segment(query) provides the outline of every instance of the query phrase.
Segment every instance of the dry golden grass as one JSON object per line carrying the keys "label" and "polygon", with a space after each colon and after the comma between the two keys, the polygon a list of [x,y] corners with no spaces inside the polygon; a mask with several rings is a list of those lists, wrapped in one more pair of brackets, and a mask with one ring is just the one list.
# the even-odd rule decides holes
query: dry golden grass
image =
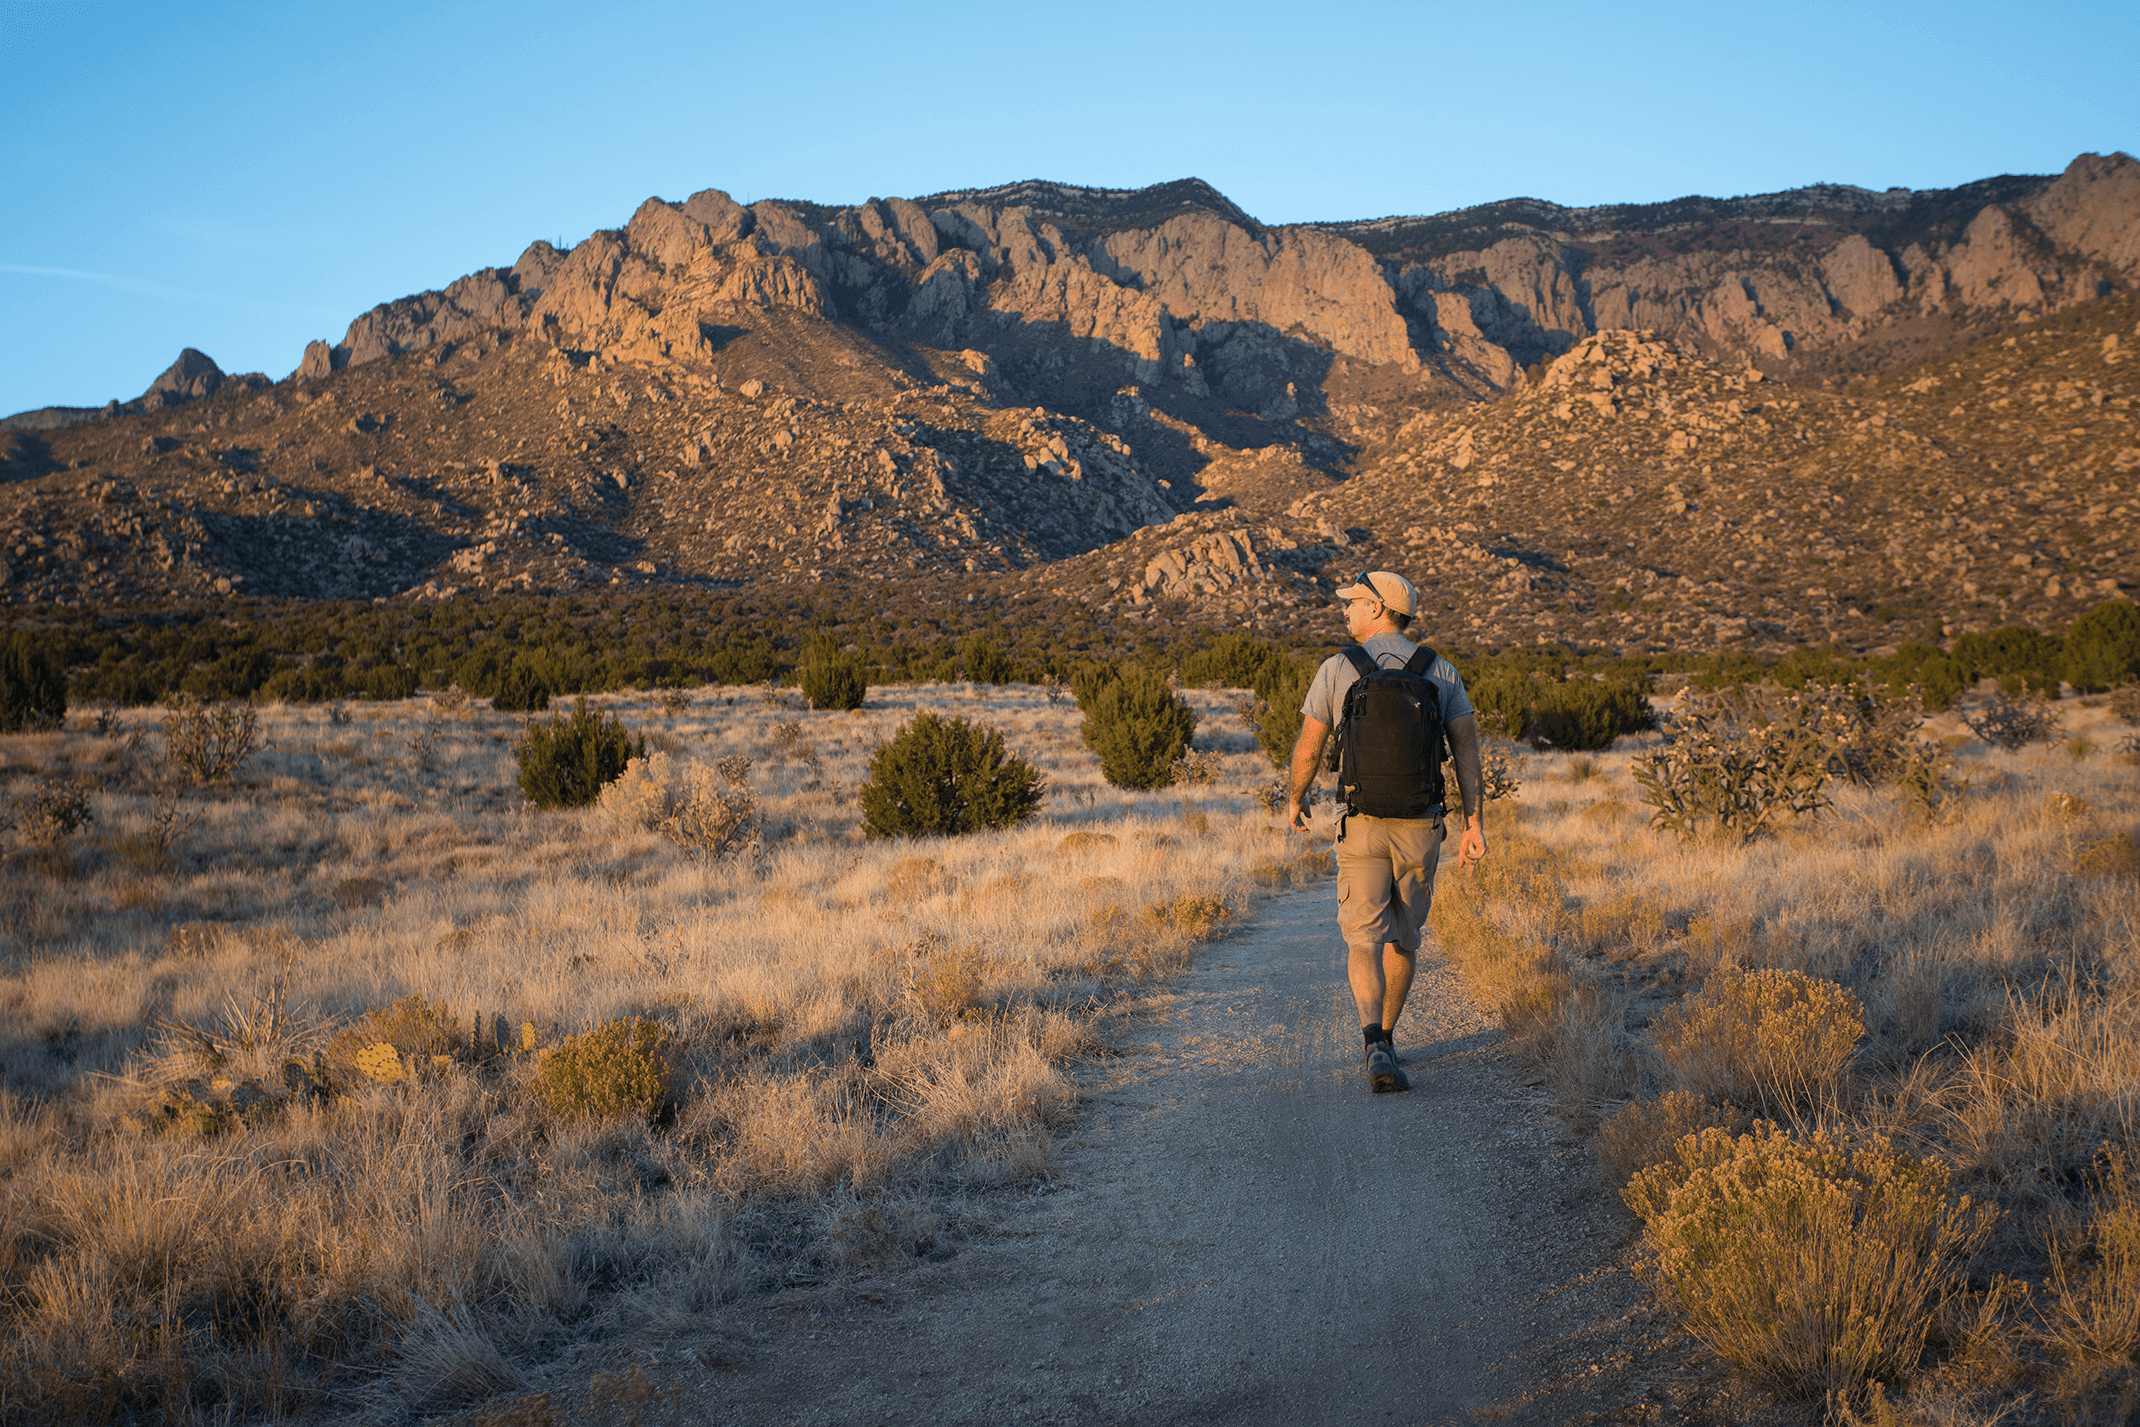
{"label": "dry golden grass", "polygon": [[[1321,875],[1257,801],[1270,768],[1219,692],[1195,691],[1216,773],[1186,810],[1178,793],[1128,794],[1105,785],[1077,735],[1077,713],[1033,689],[878,688],[858,714],[822,714],[711,689],[682,700],[599,698],[665,759],[659,774],[603,808],[538,814],[515,791],[512,718],[466,704],[261,709],[262,752],[235,777],[187,792],[167,859],[134,856],[164,816],[141,754],[159,738],[145,710],[139,747],[81,729],[0,739],[0,775],[65,778],[96,770],[93,829],[61,840],[62,876],[41,847],[13,851],[0,866],[0,1315],[0,1391],[14,1420],[88,1421],[105,1412],[242,1417],[451,1410],[518,1386],[517,1355],[563,1331],[712,1311],[755,1283],[824,1280],[929,1251],[949,1229],[945,1197],[1048,1173],[1051,1137],[1077,1108],[1076,1061],[1101,1049],[1148,979],[1176,969],[1262,891]],[[1050,780],[1044,815],[1023,828],[923,844],[863,840],[853,797],[873,744],[924,707],[995,724]],[[736,848],[679,845],[674,789],[746,758],[754,835]],[[637,1019],[615,1044],[567,1038]]]}
{"label": "dry golden grass", "polygon": [[[1879,790],[1838,787],[1832,812],[1742,847],[1665,838],[1646,829],[1627,765],[1656,735],[1626,741],[1587,769],[1564,769],[1565,756],[1536,755],[1525,797],[1476,878],[1443,877],[1434,914],[1441,941],[1536,1063],[1577,1125],[1595,1129],[1606,1178],[1615,1186],[1666,1161],[1697,1131],[1738,1129],[1759,1114],[1791,1116],[1793,1143],[1864,1146],[1876,1135],[1943,1177],[1948,1210],[1964,1195],[2000,1214],[1969,1266],[1976,1290],[1890,1319],[1886,1345],[1835,1341],[1759,1371],[1792,1391],[1832,1392],[1836,1416],[1902,1423],[2123,1419],[2140,1394],[2126,1327],[2140,1278],[2122,1245],[2140,1117],[2140,869],[2132,851],[2140,794],[2127,765],[2053,743],[2000,752],[1968,737],[1951,715],[1927,731],[1948,739],[1970,791],[1929,820]],[[1769,1257],[1849,1266],[1868,1242],[1822,1245],[1770,1229]],[[1741,1306],[1705,1330],[1720,1347],[1782,1330],[1777,1312]],[[2061,708],[2070,735],[2093,748],[2116,742],[2105,709],[2079,700]]]}

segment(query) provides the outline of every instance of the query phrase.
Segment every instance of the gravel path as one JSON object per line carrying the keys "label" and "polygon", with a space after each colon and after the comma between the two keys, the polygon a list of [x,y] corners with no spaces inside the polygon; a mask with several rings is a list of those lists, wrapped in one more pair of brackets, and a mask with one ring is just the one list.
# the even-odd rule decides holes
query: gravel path
{"label": "gravel path", "polygon": [[1397,1042],[1415,1089],[1399,1096],[1369,1093],[1326,885],[1267,903],[1237,936],[1208,948],[1103,1073],[1048,1185],[1010,1197],[989,1231],[963,1242],[949,1262],[876,1278],[835,1306],[801,1296],[764,1310],[745,1341],[615,1344],[609,1366],[636,1360],[673,1393],[675,1420],[729,1423],[1065,1424],[1698,1421],[1747,1406],[1689,1372],[1627,1268],[1631,1223],[1599,1186],[1593,1161],[1497,1045],[1497,1035],[1446,962],[1424,961]]}

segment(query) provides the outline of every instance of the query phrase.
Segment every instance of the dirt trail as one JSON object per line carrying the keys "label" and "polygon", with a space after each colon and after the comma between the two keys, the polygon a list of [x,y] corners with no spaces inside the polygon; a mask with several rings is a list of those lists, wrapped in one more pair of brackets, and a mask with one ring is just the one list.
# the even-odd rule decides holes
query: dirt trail
{"label": "dirt trail", "polygon": [[1662,1335],[1624,1263],[1628,1223],[1598,1187],[1592,1159],[1522,1078],[1448,963],[1426,959],[1397,1040],[1415,1089],[1404,1095],[1369,1094],[1326,886],[1269,902],[1236,937],[1208,948],[1097,1085],[1049,1186],[1010,1198],[998,1221],[946,1263],[872,1281],[882,1299],[830,1310],[800,1301],[765,1318],[739,1370],[711,1371],[686,1341],[638,1347],[656,1383],[682,1386],[679,1420],[746,1423],[1271,1423],[1679,1421],[1705,1418],[1683,1370],[1663,1369]]}

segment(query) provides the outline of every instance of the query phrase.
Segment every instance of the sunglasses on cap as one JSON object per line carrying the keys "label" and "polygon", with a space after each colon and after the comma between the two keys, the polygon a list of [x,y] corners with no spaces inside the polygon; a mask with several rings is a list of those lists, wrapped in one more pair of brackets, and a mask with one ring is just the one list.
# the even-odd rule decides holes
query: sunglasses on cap
{"label": "sunglasses on cap", "polygon": [[1372,583],[1369,572],[1363,569],[1350,583],[1354,586],[1365,588],[1377,602],[1387,603],[1383,598],[1377,586]]}

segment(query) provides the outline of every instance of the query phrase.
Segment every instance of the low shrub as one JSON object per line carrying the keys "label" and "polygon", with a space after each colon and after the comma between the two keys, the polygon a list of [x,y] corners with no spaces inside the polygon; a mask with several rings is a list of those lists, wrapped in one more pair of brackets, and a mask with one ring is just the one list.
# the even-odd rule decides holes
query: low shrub
{"label": "low shrub", "polygon": [[1259,744],[1276,769],[1287,770],[1304,721],[1302,707],[1315,672],[1314,666],[1297,661],[1286,661],[1267,679],[1268,691],[1259,688],[1261,707],[1254,722]]}
{"label": "low shrub", "polygon": [[1623,1195],[1648,1229],[1657,1286],[1691,1333],[1765,1385],[1790,1398],[1857,1399],[1871,1383],[1904,1378],[1918,1368],[1928,1333],[1965,1289],[1968,1263],[1990,1235],[1995,1211],[1948,1197],[1946,1171],[1936,1162],[1897,1154],[1883,1137],[1851,1148],[1823,1133],[1801,1141],[1767,1124],[1739,1137],[1717,1127],[1680,1139],[1670,1160],[1635,1175]]}
{"label": "low shrub", "polygon": [[2012,691],[2055,696],[2065,675],[2066,641],[2025,626],[2007,626],[1994,631],[1962,634],[1952,642],[1951,655],[1968,673],[1970,683],[1985,677],[1997,678]]}
{"label": "low shrub", "polygon": [[2140,681],[2121,683],[2110,692],[2109,709],[2113,715],[2128,724],[2140,725]]}
{"label": "low shrub", "polygon": [[1174,694],[1163,677],[1151,671],[1132,668],[1095,693],[1081,725],[1081,740],[1100,758],[1103,777],[1116,787],[1146,789],[1164,786],[1171,776],[1171,765],[1183,754],[1197,722],[1189,706]]}
{"label": "low shrub", "polygon": [[[1486,746],[1480,752],[1481,796],[1483,802],[1503,801],[1516,797],[1522,785],[1516,774],[1516,768],[1506,748]],[[1452,755],[1443,767],[1444,785],[1451,808],[1459,807],[1460,784]]]}
{"label": "low shrub", "polygon": [[1865,1028],[1863,1007],[1856,997],[1836,983],[1787,969],[1713,975],[1700,992],[1665,1010],[1654,1024],[1656,1048],[1681,1088],[1700,1097],[1725,1099],[1776,1115],[1817,1108],[1832,1101]]}
{"label": "low shrub", "polygon": [[179,690],[206,700],[231,700],[251,698],[279,668],[279,662],[269,650],[258,646],[249,646],[229,651],[203,666],[184,673],[179,682]]}
{"label": "low shrub", "polygon": [[1147,905],[1141,912],[1142,923],[1153,930],[1169,932],[1198,941],[1212,940],[1219,927],[1233,915],[1222,899],[1207,895],[1186,895],[1167,902],[1157,902]]}
{"label": "low shrub", "polygon": [[68,688],[65,668],[54,651],[25,632],[13,631],[0,640],[0,733],[60,726],[66,714]]}
{"label": "low shrub", "polygon": [[495,710],[509,712],[539,712],[548,710],[553,691],[541,675],[524,662],[516,661],[503,672],[493,688],[492,706]]}
{"label": "low shrub", "polygon": [[90,803],[91,784],[84,780],[46,778],[11,801],[0,824],[11,827],[28,843],[48,852],[57,851],[68,838],[92,824],[94,816]]}
{"label": "low shrub", "polygon": [[2063,642],[2066,677],[2082,692],[2096,692],[2140,677],[2140,607],[2130,600],[2116,599],[2103,602],[2076,620],[2068,629]]}
{"label": "low shrub", "polygon": [[1915,687],[1921,690],[1926,709],[1944,713],[1975,681],[1975,673],[1944,650],[1920,643],[1909,643],[1900,647],[1894,655],[1869,661],[1865,669],[1868,681],[1893,687]]}
{"label": "low shrub", "polygon": [[306,666],[284,668],[271,675],[258,692],[264,701],[289,704],[322,702],[343,697],[346,690],[339,671]]}
{"label": "low shrub", "polygon": [[1215,783],[1223,765],[1222,757],[1218,752],[1188,748],[1169,767],[1168,784],[1189,787],[1207,786]]}
{"label": "low shrub", "polygon": [[1655,727],[1656,721],[1644,689],[1634,684],[1577,679],[1536,685],[1533,701],[1518,736],[1535,747],[1587,751],[1605,750],[1618,737]]}
{"label": "low shrub", "polygon": [[366,698],[377,701],[397,701],[412,698],[418,689],[420,681],[417,671],[412,667],[397,664],[383,666],[365,670],[355,684],[356,691]]}
{"label": "low shrub", "polygon": [[863,707],[868,684],[860,656],[829,650],[814,652],[799,669],[799,680],[802,691],[814,710],[852,711]]}
{"label": "low shrub", "polygon": [[2129,832],[2120,832],[2084,843],[2076,849],[2074,859],[2075,870],[2083,875],[2140,881],[2140,838]]}
{"label": "low shrub", "polygon": [[1955,777],[1956,762],[1952,750],[1940,745],[1913,743],[1898,762],[1893,779],[1897,801],[1921,820],[1928,822],[1943,816],[1969,788],[1969,780]]}
{"label": "low shrub", "polygon": [[720,860],[738,855],[748,846],[760,827],[754,797],[747,785],[751,761],[738,754],[717,761],[711,768],[695,764],[679,769],[665,753],[659,751],[631,759],[621,775],[603,788],[597,801],[618,832],[657,832],[676,844],[694,861]]}
{"label": "low shrub", "polygon": [[451,1006],[414,994],[397,999],[391,1006],[370,1011],[355,1024],[333,1035],[323,1054],[337,1081],[343,1084],[398,1083],[438,1064],[470,1059],[485,1038],[474,1024],[463,1022]]}
{"label": "low shrub", "polygon": [[552,1113],[562,1118],[598,1119],[657,1118],[668,1104],[674,1070],[668,1057],[673,1044],[667,1030],[655,1022],[636,1018],[612,1021],[599,1028],[567,1039],[542,1057],[535,1078],[535,1092]]}
{"label": "low shrub", "polygon": [[1219,637],[1209,648],[1186,656],[1179,666],[1181,684],[1190,687],[1215,687],[1235,689],[1255,689],[1273,663],[1283,663],[1284,656],[1274,647],[1248,635],[1230,632]]}
{"label": "low shrub", "polygon": [[1711,829],[1743,842],[1759,835],[1778,815],[1807,816],[1830,806],[1824,790],[1829,778],[1829,754],[1810,728],[1778,722],[1749,726],[1726,694],[1684,690],[1666,721],[1665,746],[1634,761],[1630,770],[1645,803],[1653,809],[1651,825],[1689,840]]}
{"label": "low shrub", "polygon": [[1657,726],[1648,700],[1646,683],[1620,678],[1604,681],[1588,678],[1535,678],[1522,669],[1490,671],[1466,687],[1481,733],[1547,748],[1576,751],[1596,751],[1608,748],[1616,738]]}
{"label": "low shrub", "polygon": [[1535,697],[1533,682],[1519,673],[1500,673],[1467,684],[1467,692],[1481,733],[1513,740],[1521,738]]}
{"label": "low shrub", "polygon": [[1007,753],[1001,731],[924,711],[871,755],[868,778],[860,793],[865,833],[875,837],[953,834],[1015,826],[1033,816],[1045,793],[1045,778],[1025,760]]}
{"label": "low shrub", "polygon": [[697,863],[735,857],[751,844],[760,828],[755,799],[746,782],[751,762],[738,754],[718,760],[712,769],[699,764],[690,770],[667,815],[658,823],[658,830]]}
{"label": "low shrub", "polygon": [[615,715],[594,711],[583,697],[577,700],[571,716],[556,715],[548,724],[530,724],[514,751],[519,770],[519,787],[532,805],[548,809],[585,806],[596,802],[604,786],[620,777],[631,759],[645,756],[645,740],[630,738]]}
{"label": "low shrub", "polygon": [[991,640],[977,635],[962,642],[959,649],[959,668],[961,677],[968,682],[979,684],[1002,685],[1011,681],[1015,668],[1013,660]]}

